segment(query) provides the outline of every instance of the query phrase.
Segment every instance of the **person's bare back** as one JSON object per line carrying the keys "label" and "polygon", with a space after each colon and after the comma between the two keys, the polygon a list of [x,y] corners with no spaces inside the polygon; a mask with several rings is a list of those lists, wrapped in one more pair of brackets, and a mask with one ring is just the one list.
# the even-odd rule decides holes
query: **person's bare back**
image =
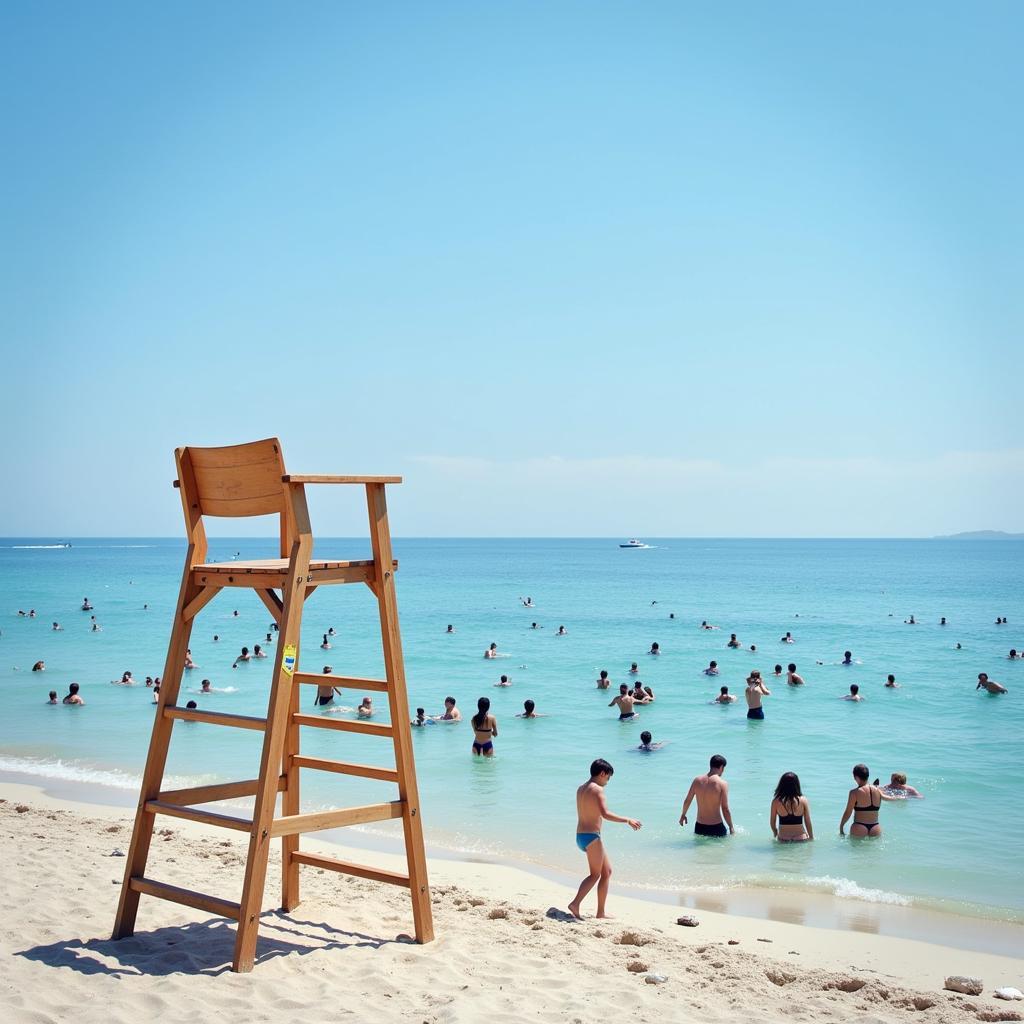
{"label": "person's bare back", "polygon": [[578,822],[577,827],[577,833],[601,833],[604,803],[602,787],[591,779],[578,787],[576,795]]}
{"label": "person's bare back", "polygon": [[687,825],[687,813],[693,800],[697,801],[697,819],[694,832],[698,835],[722,837],[726,835],[726,824],[729,834],[735,832],[728,802],[728,785],[721,776],[726,764],[726,759],[721,755],[716,754],[711,759],[708,772],[694,778],[684,802],[679,822],[680,826]]}

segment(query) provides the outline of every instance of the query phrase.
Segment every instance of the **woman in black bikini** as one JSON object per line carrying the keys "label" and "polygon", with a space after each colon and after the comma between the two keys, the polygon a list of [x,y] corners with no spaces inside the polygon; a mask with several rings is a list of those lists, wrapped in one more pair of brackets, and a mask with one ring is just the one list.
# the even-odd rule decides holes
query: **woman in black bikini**
{"label": "woman in black bikini", "polygon": [[478,699],[478,711],[471,720],[474,731],[474,741],[472,747],[472,753],[476,756],[493,757],[493,740],[498,735],[496,719],[490,712],[490,700],[484,696]]}
{"label": "woman in black bikini", "polygon": [[780,777],[770,808],[770,825],[773,833],[779,842],[799,842],[813,840],[813,829],[809,809],[809,803],[802,793],[799,779],[795,772],[786,772]]}
{"label": "woman in black bikini", "polygon": [[840,835],[845,835],[844,827],[849,818],[853,815],[853,822],[849,833],[852,838],[879,837],[883,834],[878,818],[878,813],[882,801],[890,801],[894,798],[882,792],[880,788],[868,783],[870,775],[868,767],[862,763],[854,766],[852,773],[858,786],[850,791],[846,807],[839,826]]}

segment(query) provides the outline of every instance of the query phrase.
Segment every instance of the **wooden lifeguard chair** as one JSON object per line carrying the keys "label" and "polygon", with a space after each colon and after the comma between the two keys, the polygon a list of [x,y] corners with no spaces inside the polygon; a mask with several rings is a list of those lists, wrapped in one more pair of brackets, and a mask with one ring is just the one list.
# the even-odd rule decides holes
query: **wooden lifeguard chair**
{"label": "wooden lifeguard chair", "polygon": [[[133,935],[140,897],[144,893],[238,921],[232,969],[245,973],[253,968],[271,840],[282,838],[282,910],[291,912],[300,902],[299,869],[303,864],[410,887],[416,941],[426,943],[434,936],[399,627],[385,486],[402,478],[286,474],[278,439],[220,448],[179,448],[175,453],[188,542],[185,565],[113,935],[115,939]],[[177,704],[187,650],[196,614],[225,587],[253,588],[278,624],[279,636],[266,718],[183,708]],[[304,601],[320,586],[364,582],[377,597],[386,679],[374,680],[300,672],[297,668]],[[249,833],[245,876],[239,903],[147,878],[146,866],[157,814],[165,815]],[[173,725],[181,720],[264,732],[258,777],[252,780],[173,790],[161,789]],[[365,486],[373,559],[351,561],[311,561],[313,542],[305,493],[306,484],[352,484]],[[409,873],[386,871],[300,850],[301,833],[401,817]],[[243,517],[280,515],[280,559],[208,564],[203,516]],[[397,801],[311,813],[300,811],[300,770],[306,768],[397,783]],[[300,753],[300,728],[306,726],[392,739],[396,767],[380,767],[305,756]],[[391,724],[300,713],[299,683],[387,693]],[[202,809],[197,805],[246,796],[256,797],[251,820]],[[277,793],[281,792],[281,815],[276,815]]]}

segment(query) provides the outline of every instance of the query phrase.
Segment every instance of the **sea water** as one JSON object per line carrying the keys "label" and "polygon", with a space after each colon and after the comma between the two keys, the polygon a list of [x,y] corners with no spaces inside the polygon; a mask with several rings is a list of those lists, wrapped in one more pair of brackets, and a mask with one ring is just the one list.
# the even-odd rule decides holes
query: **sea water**
{"label": "sea water", "polygon": [[[1024,661],[1007,660],[1009,648],[1024,649],[1024,547],[1022,543],[884,540],[649,540],[650,548],[626,550],[615,540],[396,539],[399,602],[410,702],[436,716],[448,694],[457,698],[464,722],[412,730],[425,828],[433,846],[579,873],[584,863],[576,848],[574,792],[597,756],[616,768],[606,793],[612,811],[642,819],[643,831],[605,824],[619,884],[688,894],[732,887],[795,889],[1021,921],[1024,909],[1018,862],[1024,845],[1022,725],[1024,721]],[[161,674],[185,549],[178,540],[72,539],[70,548],[49,540],[0,540],[0,771],[99,784],[137,791],[154,717],[151,691],[112,685],[128,669],[138,681]],[[264,715],[277,636],[265,644],[271,618],[251,590],[226,590],[198,616],[190,645],[197,668],[186,675],[179,703],[195,698],[201,708]],[[383,673],[376,605],[370,590],[362,585],[319,589],[306,604],[300,668],[375,678]],[[173,786],[254,777],[262,734],[186,723],[176,725],[168,771]],[[868,763],[872,777],[903,771],[926,798],[882,805],[883,839],[857,842],[839,837],[838,826],[857,761]],[[678,821],[685,790],[715,752],[725,754],[736,835],[727,841],[697,840]],[[815,843],[773,844],[767,818],[774,785],[786,770],[797,771],[811,806]],[[394,794],[387,783],[303,772],[303,809],[376,802]],[[371,737],[303,730],[303,752],[367,763],[391,764],[390,744]],[[626,724],[608,705],[634,660],[657,699]],[[494,759],[472,758],[469,719],[480,696],[489,696],[498,724]],[[273,541],[213,539],[210,560],[275,556]],[[744,679],[757,667],[771,690],[764,722],[745,719]],[[318,557],[369,557],[367,540],[318,540]],[[71,680],[80,681],[86,707],[46,706],[49,688],[64,696]],[[996,698],[974,688],[980,670],[1006,685],[1010,694]],[[231,667],[241,648],[263,643],[271,657]],[[772,669],[794,661],[806,686],[791,689]],[[637,751],[643,728],[666,745],[653,754]],[[709,704],[722,684],[741,699],[732,707]],[[535,700],[541,719],[516,719],[526,697]],[[851,682],[859,683],[864,702],[841,701]],[[388,719],[385,695],[373,694],[379,721]],[[594,685],[601,668],[614,680],[608,692]],[[347,691],[339,703],[354,708],[363,694]],[[712,658],[720,664],[718,678],[701,674]],[[313,711],[313,689],[303,688],[304,710]],[[333,627],[330,650],[319,650],[322,635]],[[203,677],[219,692],[199,694]],[[493,641],[502,657],[482,658]],[[744,647],[725,648],[732,631]],[[890,672],[901,688],[884,688]],[[840,665],[845,649],[856,664]],[[494,687],[502,673],[512,686]]]}

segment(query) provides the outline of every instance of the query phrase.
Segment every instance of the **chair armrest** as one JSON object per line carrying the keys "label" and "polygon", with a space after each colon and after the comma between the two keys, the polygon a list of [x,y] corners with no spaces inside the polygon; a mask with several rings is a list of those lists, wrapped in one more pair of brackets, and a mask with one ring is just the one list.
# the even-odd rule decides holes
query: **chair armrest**
{"label": "chair armrest", "polygon": [[392,483],[397,484],[402,482],[402,476],[372,476],[306,475],[286,474],[281,478],[284,483],[303,484],[386,484]]}

